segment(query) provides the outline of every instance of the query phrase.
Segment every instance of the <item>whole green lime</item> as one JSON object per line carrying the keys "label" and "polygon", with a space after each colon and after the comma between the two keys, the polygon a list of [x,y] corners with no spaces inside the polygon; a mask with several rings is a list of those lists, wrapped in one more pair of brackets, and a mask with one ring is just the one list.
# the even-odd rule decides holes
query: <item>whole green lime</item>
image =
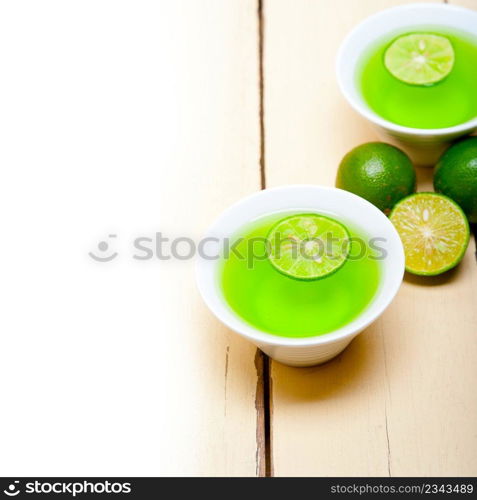
{"label": "whole green lime", "polygon": [[349,191],[362,197],[371,202],[385,213],[389,213],[397,202],[415,191],[416,175],[412,164],[408,156],[398,148],[382,142],[369,142],[361,145],[348,152],[341,161],[336,178],[336,187]]}
{"label": "whole green lime", "polygon": [[437,192],[441,192],[454,200],[463,210],[471,223],[477,223],[477,137],[472,137],[461,141],[450,147],[441,157],[436,165],[434,177],[434,188]]}

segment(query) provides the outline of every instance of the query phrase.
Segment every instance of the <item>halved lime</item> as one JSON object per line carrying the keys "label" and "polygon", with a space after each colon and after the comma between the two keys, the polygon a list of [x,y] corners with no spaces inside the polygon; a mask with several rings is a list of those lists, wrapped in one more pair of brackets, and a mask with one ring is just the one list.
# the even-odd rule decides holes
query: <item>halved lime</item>
{"label": "halved lime", "polygon": [[424,275],[435,275],[440,274],[456,266],[462,259],[468,246],[470,234],[469,227],[466,216],[458,205],[448,197],[435,193],[418,193],[405,198],[396,205],[390,216],[390,220],[396,228],[400,236],[404,247],[406,263],[406,270],[413,274]]}
{"label": "halved lime", "polygon": [[443,36],[426,33],[414,33],[401,36],[394,41],[385,52],[384,60],[385,66],[394,77],[406,83],[414,85],[430,85],[438,82],[444,79],[451,71],[453,67],[455,57],[452,45],[448,38]]}
{"label": "halved lime", "polygon": [[272,265],[280,272],[290,277],[302,280],[312,280],[326,277],[339,269],[346,261],[349,251],[349,234],[345,226],[339,222],[329,217],[315,214],[298,214],[284,218],[273,226],[268,236],[269,250],[270,250],[269,259]]}

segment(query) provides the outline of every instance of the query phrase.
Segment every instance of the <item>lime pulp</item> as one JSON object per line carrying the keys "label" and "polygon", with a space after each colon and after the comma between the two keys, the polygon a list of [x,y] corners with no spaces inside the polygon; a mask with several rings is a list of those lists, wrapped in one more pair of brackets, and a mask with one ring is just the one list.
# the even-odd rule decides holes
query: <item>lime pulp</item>
{"label": "lime pulp", "polygon": [[390,220],[396,228],[400,236],[404,247],[406,263],[406,270],[411,273],[421,275],[438,275],[456,266],[462,259],[469,243],[470,231],[466,216],[458,205],[448,197],[435,193],[418,193],[405,198],[396,205],[390,216]]}
{"label": "lime pulp", "polygon": [[413,33],[400,36],[392,43],[386,51],[384,57],[385,66],[392,75],[399,80],[412,85],[432,85],[444,79],[451,71],[453,67],[455,58],[453,46],[448,38],[440,35],[425,33]]}
{"label": "lime pulp", "polygon": [[269,255],[270,262],[278,271],[292,278],[303,280],[311,280],[323,278],[335,272],[346,262],[349,251],[349,234],[344,225],[337,221],[326,216],[314,214],[298,214],[283,219],[275,224],[268,235]]}

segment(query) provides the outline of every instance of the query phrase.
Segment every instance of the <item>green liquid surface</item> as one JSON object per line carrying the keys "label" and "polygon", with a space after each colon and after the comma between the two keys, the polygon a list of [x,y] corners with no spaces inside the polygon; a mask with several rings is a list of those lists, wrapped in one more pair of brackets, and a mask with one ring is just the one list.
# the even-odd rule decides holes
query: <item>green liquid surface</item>
{"label": "green liquid surface", "polygon": [[[352,257],[336,272],[328,277],[311,281],[300,281],[284,275],[275,269],[267,258],[251,259],[251,241],[255,241],[253,255],[264,256],[266,247],[264,241],[274,224],[291,213],[277,213],[256,220],[243,228],[234,236],[233,240],[243,238],[236,248],[243,258],[232,253],[228,258],[222,258],[219,274],[220,283],[225,299],[234,312],[249,324],[261,330],[278,336],[299,338],[322,335],[337,329],[356,319],[369,305],[375,296],[380,283],[381,265],[377,258],[380,250],[371,250],[366,235],[345,224],[353,238],[350,253]],[[361,259],[355,258],[361,254]],[[253,259],[253,266],[249,265]]]}
{"label": "green liquid surface", "polygon": [[[477,39],[466,33],[445,31],[439,28],[420,29],[416,28],[381,39],[364,53],[358,65],[358,86],[366,103],[378,115],[396,124],[408,127],[430,129],[451,127],[465,122],[477,117]],[[446,36],[453,45],[455,56],[454,65],[449,75],[438,83],[427,86],[412,85],[402,82],[390,74],[384,64],[384,53],[396,37],[408,33],[423,33],[425,32]]]}

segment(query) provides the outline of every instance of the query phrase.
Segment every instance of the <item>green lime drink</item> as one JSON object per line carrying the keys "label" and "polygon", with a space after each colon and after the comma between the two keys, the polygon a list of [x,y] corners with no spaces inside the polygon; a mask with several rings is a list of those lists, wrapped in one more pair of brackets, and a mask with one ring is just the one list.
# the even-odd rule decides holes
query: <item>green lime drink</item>
{"label": "green lime drink", "polygon": [[340,328],[358,317],[370,304],[378,291],[381,273],[380,257],[382,253],[377,243],[370,242],[364,233],[335,217],[334,219],[345,226],[349,235],[349,253],[346,262],[342,265],[337,266],[337,270],[319,279],[295,279],[277,270],[276,263],[272,264],[267,251],[267,237],[273,228],[284,218],[302,212],[286,213],[281,212],[262,217],[239,230],[232,240],[231,245],[238,240],[238,245],[234,247],[236,251],[222,258],[219,270],[219,280],[225,299],[233,311],[245,321],[256,328],[278,336],[300,338],[322,335]]}
{"label": "green lime drink", "polygon": [[[417,28],[400,33],[395,33],[377,42],[364,53],[358,64],[357,76],[359,88],[364,99],[370,108],[380,116],[396,124],[414,128],[430,129],[451,127],[465,122],[477,117],[477,39],[466,33],[430,27],[423,29]],[[442,63],[443,78],[430,76],[430,80],[439,80],[429,84],[414,84],[398,79],[401,73],[404,80],[409,80],[405,64],[402,72],[387,60],[391,56],[398,57],[406,43],[410,45],[414,34],[428,34],[432,37],[446,37],[453,50],[453,59],[447,67]],[[398,44],[392,50],[388,51],[400,36],[404,38],[400,48]],[[437,47],[436,54],[440,48],[442,54],[447,48]],[[438,66],[431,65],[430,70]],[[419,61],[419,54],[415,52]],[[408,36],[407,42],[404,35]]]}

